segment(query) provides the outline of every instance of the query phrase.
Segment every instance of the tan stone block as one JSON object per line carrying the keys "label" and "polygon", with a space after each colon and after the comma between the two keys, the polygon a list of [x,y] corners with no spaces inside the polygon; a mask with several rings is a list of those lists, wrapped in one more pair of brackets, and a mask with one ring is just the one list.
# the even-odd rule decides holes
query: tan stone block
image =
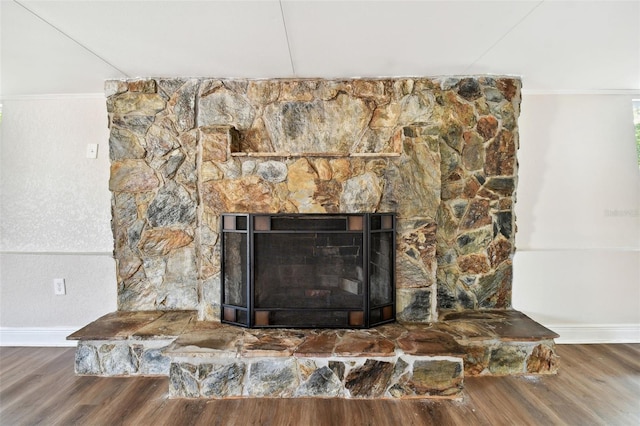
{"label": "tan stone block", "polygon": [[141,192],[135,194],[135,199],[137,211],[137,217],[143,218],[147,216],[147,212],[149,205],[153,200],[156,192],[149,191],[147,192]]}
{"label": "tan stone block", "polygon": [[519,92],[520,84],[518,80],[512,79],[498,79],[496,82],[496,86],[507,100],[511,101]]}
{"label": "tan stone block", "polygon": [[495,240],[489,245],[487,250],[491,266],[495,268],[501,263],[506,260],[510,258],[512,251],[512,246],[510,242],[502,238],[500,238]]}
{"label": "tan stone block", "polygon": [[445,108],[450,107],[454,113],[457,119],[463,126],[468,127],[472,127],[476,124],[475,109],[473,105],[462,101],[458,97],[453,91],[448,91],[444,93],[444,98],[446,102]]}
{"label": "tan stone block", "polygon": [[412,93],[414,88],[414,79],[399,79],[393,81],[393,94],[394,99],[399,99],[407,95]]}
{"label": "tan stone block", "polygon": [[129,248],[123,248],[117,252],[116,257],[116,265],[118,280],[120,282],[129,278],[133,276],[140,268],[142,264],[141,259],[134,254]]}
{"label": "tan stone block", "polygon": [[242,132],[241,137],[240,145],[237,150],[232,150],[232,152],[259,152],[264,153],[273,151],[273,149],[270,138],[262,118],[256,118],[250,128]]}
{"label": "tan stone block", "polygon": [[195,157],[195,153],[197,145],[197,131],[198,130],[194,129],[188,132],[184,132],[180,133],[178,137],[180,144],[186,151],[191,157]]}
{"label": "tan stone block", "polygon": [[516,147],[513,134],[507,130],[502,130],[486,148],[486,161],[484,169],[486,174],[489,176],[503,175],[501,176],[510,176],[514,175],[515,169],[515,153]]}
{"label": "tan stone block", "polygon": [[464,182],[464,187],[462,193],[464,197],[470,199],[475,197],[480,189],[481,186],[475,177],[471,176]]}
{"label": "tan stone block", "polygon": [[482,187],[477,193],[476,196],[480,198],[483,198],[494,201],[499,199],[499,195],[498,195],[493,192],[489,191],[486,187]]}
{"label": "tan stone block", "polygon": [[417,250],[413,248],[407,248],[406,252],[402,251],[398,252],[396,258],[396,288],[429,288],[435,281],[435,271],[437,266],[437,262],[435,258],[428,260],[417,259],[413,256],[418,256]]}
{"label": "tan stone block", "polygon": [[316,188],[315,180],[318,176],[315,171],[311,166],[306,158],[301,158],[289,166],[288,170],[287,181],[288,188],[290,192],[309,191],[312,195]]}
{"label": "tan stone block", "polygon": [[325,101],[333,99],[341,92],[351,95],[353,94],[352,86],[350,80],[319,80],[318,85],[316,91],[317,97]]}
{"label": "tan stone block", "polygon": [[349,390],[352,397],[359,398],[372,398],[381,397],[389,385],[389,382],[393,373],[394,363],[369,359],[368,358],[364,365],[351,370],[345,380],[345,387]]}
{"label": "tan stone block", "polygon": [[500,210],[512,210],[513,206],[513,202],[512,198],[503,198],[499,200],[498,207],[496,207]]}
{"label": "tan stone block", "polygon": [[401,109],[398,103],[393,102],[382,106],[380,106],[375,109],[372,119],[369,125],[372,129],[377,129],[381,128],[394,127],[397,125],[398,119]]}
{"label": "tan stone block", "polygon": [[400,288],[396,290],[396,316],[398,321],[403,322],[425,323],[434,320],[431,310],[432,306],[432,294],[430,288]]}
{"label": "tan stone block", "polygon": [[120,115],[152,116],[163,110],[167,106],[165,101],[160,95],[155,94],[132,92],[126,92],[110,98],[112,108],[110,112]]}
{"label": "tan stone block", "polygon": [[463,256],[458,258],[458,265],[461,272],[466,273],[476,274],[485,273],[490,270],[489,262],[487,258],[484,254],[469,254],[471,255]]}
{"label": "tan stone block", "polygon": [[290,101],[312,101],[314,98],[314,92],[317,87],[317,81],[313,80],[287,80],[281,82],[280,94],[278,100],[283,102]]}
{"label": "tan stone block", "polygon": [[463,133],[463,138],[465,142],[462,153],[462,158],[465,168],[470,171],[481,170],[484,164],[484,146],[482,137],[475,132],[469,131]]}
{"label": "tan stone block", "polygon": [[207,95],[199,97],[197,110],[198,112],[197,125],[201,127],[216,126],[230,126],[243,131],[249,128],[252,124],[257,113],[242,92],[228,89],[227,85],[232,86],[231,82],[225,82],[224,86]]}
{"label": "tan stone block", "polygon": [[375,159],[366,161],[365,165],[365,169],[367,172],[371,172],[375,174],[375,175],[379,177],[383,177],[385,173],[388,168],[389,163],[388,159],[378,158],[380,159]]}
{"label": "tan stone block", "polygon": [[202,163],[200,171],[200,181],[205,182],[213,180],[221,180],[224,176],[223,172],[211,161],[207,161]]}
{"label": "tan stone block", "polygon": [[151,256],[167,255],[172,250],[188,245],[193,241],[193,237],[184,232],[185,231],[166,228],[158,228],[154,229],[145,230],[142,234],[139,247],[144,254]]}
{"label": "tan stone block", "polygon": [[132,92],[156,93],[157,89],[157,85],[155,80],[149,79],[137,79],[139,80],[128,81],[128,91]]}
{"label": "tan stone block", "polygon": [[389,101],[390,93],[386,87],[391,85],[389,80],[363,80],[357,79],[352,81],[352,85],[355,96],[374,99],[378,103],[384,103]]}
{"label": "tan stone block", "polygon": [[331,180],[333,174],[331,166],[328,159],[324,158],[318,158],[312,160],[313,167],[317,173],[319,179],[324,180]]}
{"label": "tan stone block", "polygon": [[477,345],[471,345],[465,346],[464,367],[465,371],[465,375],[472,376],[479,376],[488,369],[490,354],[490,348],[486,345],[481,344]]}
{"label": "tan stone block", "polygon": [[460,224],[461,228],[466,230],[479,228],[492,223],[492,219],[489,213],[490,204],[488,200],[480,199],[476,199],[471,201],[464,216],[463,217]]}
{"label": "tan stone block", "polygon": [[474,102],[477,114],[482,115],[489,115],[491,112],[489,105],[484,97],[476,100]]}
{"label": "tan stone block", "polygon": [[268,105],[264,110],[263,118],[275,151],[280,152],[348,154],[353,144],[364,131],[370,121],[373,110],[369,104],[361,99],[340,92],[335,98],[325,102],[318,100],[310,102],[281,102]]}
{"label": "tan stone block", "polygon": [[230,132],[230,128],[225,126],[221,126],[219,127],[203,127],[199,128],[199,135],[198,135],[202,149],[202,161],[227,162],[231,139]]}
{"label": "tan stone block", "polygon": [[239,179],[229,180],[211,181],[203,183],[202,188],[203,203],[209,211],[218,213],[225,212],[253,212],[276,213],[278,210],[279,201],[272,196],[272,186],[264,181],[257,175],[252,175]]}
{"label": "tan stone block", "polygon": [[531,354],[527,360],[526,369],[527,367],[527,373],[536,374],[554,374],[558,371],[559,358],[552,347],[542,344],[540,344],[534,348]]}
{"label": "tan stone block", "polygon": [[349,159],[343,158],[331,159],[330,163],[332,171],[332,178],[339,182],[343,182],[351,177],[351,167]]}
{"label": "tan stone block", "polygon": [[348,330],[337,344],[334,351],[334,356],[346,356],[387,357],[394,356],[395,344],[389,340],[367,331],[360,331]]}
{"label": "tan stone block", "polygon": [[111,164],[110,173],[109,189],[114,192],[142,192],[149,191],[158,187],[160,182],[153,169],[143,160],[132,160],[128,159],[120,162],[114,162]]}
{"label": "tan stone block", "polygon": [[243,344],[241,351],[241,355],[247,357],[286,357],[291,356],[296,348],[305,340],[297,333],[286,330],[253,330],[249,329],[244,332]]}
{"label": "tan stone block", "polygon": [[406,354],[416,356],[458,356],[465,353],[465,349],[448,333],[438,331],[430,328],[420,327],[415,330],[411,330],[397,340],[398,348],[402,350]]}
{"label": "tan stone block", "polygon": [[502,375],[523,374],[526,370],[526,350],[516,345],[509,345],[503,344],[500,346],[491,350],[490,358],[488,368],[492,375],[498,376]]}
{"label": "tan stone block", "polygon": [[382,194],[382,186],[379,178],[374,174],[369,171],[363,174],[355,176],[345,182],[342,188],[343,190],[340,196],[340,210],[346,212],[374,212],[379,205]]}
{"label": "tan stone block", "polygon": [[420,137],[405,137],[403,143],[403,154],[398,158],[392,158],[389,162],[397,168],[397,172],[385,174],[385,192],[382,203],[382,207],[393,206],[400,218],[430,217],[435,219],[440,201],[440,154],[431,150],[428,144]]}
{"label": "tan stone block", "polygon": [[202,80],[199,91],[199,97],[206,97],[220,88],[223,87],[222,81],[217,79],[206,79]]}
{"label": "tan stone block", "polygon": [[479,119],[476,127],[479,134],[486,140],[492,139],[496,135],[498,127],[498,122],[496,118],[492,116],[484,116]]}
{"label": "tan stone block", "polygon": [[313,195],[313,198],[316,203],[322,206],[327,213],[338,213],[340,205],[340,197],[342,189],[342,185],[338,182],[334,180],[329,180],[325,181],[318,181],[316,185],[316,190]]}
{"label": "tan stone block", "polygon": [[325,330],[327,331],[322,331],[318,334],[307,337],[304,342],[299,345],[295,351],[295,355],[302,357],[331,357],[334,353],[334,349],[338,340],[340,332],[333,330]]}
{"label": "tan stone block", "polygon": [[276,101],[280,94],[280,82],[269,80],[259,80],[257,81],[249,81],[247,89],[247,95],[250,101],[257,106],[262,106]]}
{"label": "tan stone block", "polygon": [[415,389],[416,394],[425,395],[441,395],[456,394],[462,389],[463,377],[463,369],[461,359],[459,362],[446,360],[415,360],[413,367],[413,373],[409,382],[411,387]]}
{"label": "tan stone block", "polygon": [[416,93],[414,90],[414,93],[406,96],[400,101],[400,108],[401,110],[398,119],[398,125],[412,125],[418,123],[427,123],[433,120],[433,105],[435,101],[434,97],[428,93]]}

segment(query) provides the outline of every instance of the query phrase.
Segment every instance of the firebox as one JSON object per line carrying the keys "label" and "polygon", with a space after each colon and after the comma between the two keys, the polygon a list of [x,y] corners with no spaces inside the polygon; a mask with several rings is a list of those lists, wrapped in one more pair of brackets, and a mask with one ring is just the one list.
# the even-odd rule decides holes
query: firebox
{"label": "firebox", "polygon": [[396,219],[393,213],[327,214],[230,214],[222,214],[221,268],[222,296],[221,322],[248,327],[341,328],[366,328],[395,320],[395,239]]}

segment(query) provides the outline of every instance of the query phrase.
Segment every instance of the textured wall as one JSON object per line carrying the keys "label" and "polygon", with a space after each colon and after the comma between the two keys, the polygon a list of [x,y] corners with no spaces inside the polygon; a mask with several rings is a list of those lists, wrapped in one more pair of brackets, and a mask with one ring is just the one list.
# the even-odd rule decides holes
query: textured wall
{"label": "textured wall", "polygon": [[199,309],[203,318],[216,318],[219,307],[218,215],[222,212],[335,212],[396,211],[399,218],[397,307],[400,320],[427,321],[434,319],[436,304],[446,308],[509,307],[510,301],[514,219],[511,210],[515,185],[519,80],[482,78],[351,80],[218,80],[210,79],[109,81],[106,86],[111,129],[110,154],[112,159],[110,188],[113,192],[113,222],[118,269],[119,309]]}
{"label": "textured wall", "polygon": [[[0,327],[79,327],[116,308],[115,265],[111,256],[113,241],[109,225],[110,219],[109,165],[104,97],[99,95],[51,96],[3,99],[1,130],[0,183]],[[66,296],[54,296],[53,278],[66,278]],[[98,159],[86,158],[87,143],[99,144]]]}
{"label": "textured wall", "polygon": [[[0,253],[0,269],[2,273],[0,291],[0,324],[4,327],[61,327],[78,328],[115,309],[116,305],[114,262],[109,253],[100,254],[54,253]],[[66,295],[62,296],[54,295],[52,278],[65,278]]]}
{"label": "textured wall", "polygon": [[[640,200],[640,173],[638,168],[632,109],[633,95],[590,95],[525,95],[520,122],[521,141],[517,211],[518,219],[518,250],[514,259],[514,307],[559,332],[563,338],[585,341],[614,341],[616,336],[608,333],[618,325],[634,324],[635,329],[626,335],[638,341],[640,337]],[[605,333],[596,328],[606,324]]]}
{"label": "textured wall", "polygon": [[[109,176],[106,138],[107,130],[98,126],[90,126],[89,123],[104,123],[104,101],[97,97],[92,99],[3,100],[1,177],[2,187],[0,246],[1,251],[20,252],[106,252],[112,251],[112,240],[109,230],[109,194],[106,183]],[[97,160],[86,158],[86,147],[88,143],[100,144]]]}

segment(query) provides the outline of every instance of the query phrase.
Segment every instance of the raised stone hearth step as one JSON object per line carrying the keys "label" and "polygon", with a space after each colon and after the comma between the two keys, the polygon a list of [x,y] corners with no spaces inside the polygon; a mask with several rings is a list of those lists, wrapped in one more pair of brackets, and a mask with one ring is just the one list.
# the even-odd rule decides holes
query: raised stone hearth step
{"label": "raised stone hearth step", "polygon": [[[285,330],[241,329],[223,324],[203,323],[197,329],[182,335],[163,352],[172,359],[170,371],[170,395],[176,397],[199,397],[214,398],[237,397],[340,397],[363,398],[453,397],[461,393],[463,381],[463,348],[448,334],[417,329],[411,330],[399,324],[387,325],[368,330]],[[421,353],[420,349],[428,349],[428,353]]]}
{"label": "raised stone hearth step", "polygon": [[228,398],[233,397],[309,397],[400,398],[455,397],[461,393],[464,376],[530,374],[552,374],[557,371],[558,361],[553,340],[557,335],[519,312],[511,310],[442,312],[439,322],[431,324],[389,324],[368,330],[286,329],[247,329],[206,321],[196,321],[195,311],[114,312],[103,317],[71,335],[68,339],[79,340],[75,365],[77,374],[112,376],[141,375],[168,375],[170,379],[170,395],[176,397]]}
{"label": "raised stone hearth step", "polygon": [[70,340],[79,340],[75,360],[75,370],[77,374],[107,376],[138,375],[169,375],[170,359],[161,352],[189,327],[196,323],[197,313],[193,311],[118,311],[106,315],[91,323],[66,338]]}
{"label": "raised stone hearth step", "polygon": [[404,355],[385,357],[342,357],[310,358],[293,356],[285,357],[207,357],[173,358],[170,370],[170,397],[209,398],[250,397],[275,397],[279,398],[298,397],[389,398],[456,397],[463,389],[463,361],[461,357],[418,357]]}

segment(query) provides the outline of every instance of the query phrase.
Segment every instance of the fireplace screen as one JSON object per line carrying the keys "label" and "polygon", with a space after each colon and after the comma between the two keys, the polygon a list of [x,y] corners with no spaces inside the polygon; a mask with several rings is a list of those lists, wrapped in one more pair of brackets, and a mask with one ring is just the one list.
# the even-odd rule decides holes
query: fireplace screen
{"label": "fireplace screen", "polygon": [[250,327],[315,327],[364,328],[393,321],[395,316],[395,215],[390,213],[368,213],[364,214],[222,214],[222,322]]}

